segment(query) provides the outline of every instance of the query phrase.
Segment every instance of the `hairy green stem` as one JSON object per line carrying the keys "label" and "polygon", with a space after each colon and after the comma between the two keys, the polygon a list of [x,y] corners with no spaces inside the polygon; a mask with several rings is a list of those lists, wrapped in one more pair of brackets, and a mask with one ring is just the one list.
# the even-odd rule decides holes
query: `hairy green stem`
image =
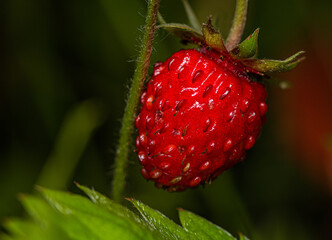
{"label": "hairy green stem", "polygon": [[228,37],[226,41],[226,48],[230,51],[236,47],[240,42],[244,29],[246,21],[247,10],[248,0],[237,0],[236,3],[236,7],[233,22]]}
{"label": "hairy green stem", "polygon": [[143,39],[140,52],[138,57],[136,69],[135,70],[127,104],[122,122],[122,126],[120,132],[120,137],[115,159],[115,167],[112,185],[112,197],[114,201],[118,202],[122,201],[122,197],[125,186],[126,171],[129,153],[130,146],[132,138],[133,125],[135,116],[144,81],[147,75],[152,47],[159,4],[160,0],[149,0],[147,14]]}

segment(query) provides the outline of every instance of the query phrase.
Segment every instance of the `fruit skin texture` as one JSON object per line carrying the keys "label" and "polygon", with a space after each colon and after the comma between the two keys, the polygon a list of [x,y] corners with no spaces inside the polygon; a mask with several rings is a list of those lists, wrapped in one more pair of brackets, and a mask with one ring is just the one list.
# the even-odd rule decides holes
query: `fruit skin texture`
{"label": "fruit skin texture", "polygon": [[142,174],[146,179],[150,179],[156,182],[156,186],[166,188],[170,191],[181,191],[212,180],[225,170],[244,159],[246,150],[251,148],[260,134],[261,128],[265,121],[265,114],[267,109],[265,88],[262,84],[250,80],[244,66],[235,60],[227,53],[222,54],[204,48],[200,50],[190,49],[177,52],[164,62],[155,64],[153,74],[141,97],[142,107],[135,121],[138,134],[136,145],[139,160],[142,166]]}

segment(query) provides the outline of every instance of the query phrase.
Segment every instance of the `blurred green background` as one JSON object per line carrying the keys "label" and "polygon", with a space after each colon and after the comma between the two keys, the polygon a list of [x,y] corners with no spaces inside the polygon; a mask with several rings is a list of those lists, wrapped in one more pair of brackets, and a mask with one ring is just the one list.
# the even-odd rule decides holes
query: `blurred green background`
{"label": "blurred green background", "polygon": [[[72,181],[85,185],[109,194],[114,164],[113,160],[125,102],[139,49],[147,3],[143,0],[73,0],[69,1],[49,0],[2,0],[0,4],[0,100],[0,218],[22,215],[22,210],[16,194],[33,192],[35,184],[78,192]],[[154,188],[153,183],[144,181],[140,174],[140,167],[134,152],[130,159],[126,195],[140,200],[177,221],[176,207],[181,207],[205,217],[235,234],[240,231],[254,239],[332,239],[332,125],[332,82],[331,78],[332,4],[331,0],[282,0],[276,1],[250,0],[245,36],[260,26],[259,57],[285,58],[299,50],[307,50],[307,60],[292,72],[274,76],[268,86],[268,120],[254,148],[248,152],[247,159],[222,175],[210,185],[180,193],[170,193]],[[235,0],[191,0],[192,5],[203,23],[209,14],[214,15],[225,37],[229,29],[234,9]],[[177,50],[184,48],[177,39],[159,30],[155,40],[152,62],[164,60]],[[187,22],[180,0],[163,0],[161,4],[160,11],[168,22]],[[276,80],[290,80],[293,88],[286,90],[278,89]]]}

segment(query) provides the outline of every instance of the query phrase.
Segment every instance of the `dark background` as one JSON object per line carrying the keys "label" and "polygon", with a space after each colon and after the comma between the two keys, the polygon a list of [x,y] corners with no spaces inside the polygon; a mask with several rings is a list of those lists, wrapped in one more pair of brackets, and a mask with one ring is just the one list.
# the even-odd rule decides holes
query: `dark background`
{"label": "dark background", "polygon": [[[2,0],[0,7],[0,219],[10,216],[21,216],[22,210],[16,194],[33,192],[35,184],[78,192],[72,181],[86,185],[104,193],[109,193],[114,164],[113,160],[125,102],[139,49],[146,10],[145,0],[72,0],[68,1],[50,0]],[[260,27],[259,56],[280,59],[287,57],[299,50],[306,50],[307,60],[290,73],[274,75],[267,87],[269,92],[267,121],[260,138],[253,149],[249,151],[246,160],[224,173],[210,185],[181,193],[170,193],[154,188],[153,183],[147,183],[140,174],[137,158],[133,153],[130,161],[126,195],[140,200],[177,221],[176,207],[180,207],[192,211],[205,217],[236,235],[239,230],[253,239],[332,239],[331,227],[332,223],[332,111],[331,46],[332,2],[328,0],[281,0],[277,1],[251,0],[249,4],[248,17],[245,36]],[[210,13],[216,18],[222,32],[225,37],[231,24],[235,1],[229,0],[192,0],[192,4],[202,23]],[[176,38],[158,30],[151,62],[162,61],[183,47]],[[160,11],[168,22],[187,22],[184,10],[179,0],[162,0]],[[276,82],[287,80],[291,83],[291,89],[281,90]]]}

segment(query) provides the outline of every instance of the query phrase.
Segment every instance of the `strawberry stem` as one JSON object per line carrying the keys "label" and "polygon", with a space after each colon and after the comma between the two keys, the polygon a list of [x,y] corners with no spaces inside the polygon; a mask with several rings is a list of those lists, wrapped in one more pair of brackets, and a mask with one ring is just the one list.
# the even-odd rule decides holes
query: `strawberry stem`
{"label": "strawberry stem", "polygon": [[122,122],[122,126],[120,132],[119,142],[115,158],[115,167],[112,185],[112,197],[114,201],[121,202],[123,193],[125,186],[126,171],[128,162],[129,150],[132,138],[133,125],[144,81],[146,78],[148,70],[152,48],[159,5],[160,0],[148,0],[148,6],[143,39],[134,74],[132,84],[130,90],[129,95]]}
{"label": "strawberry stem", "polygon": [[236,7],[232,26],[229,33],[228,37],[226,41],[226,48],[230,51],[234,49],[240,42],[244,29],[246,21],[247,10],[248,0],[237,0],[236,3]]}

